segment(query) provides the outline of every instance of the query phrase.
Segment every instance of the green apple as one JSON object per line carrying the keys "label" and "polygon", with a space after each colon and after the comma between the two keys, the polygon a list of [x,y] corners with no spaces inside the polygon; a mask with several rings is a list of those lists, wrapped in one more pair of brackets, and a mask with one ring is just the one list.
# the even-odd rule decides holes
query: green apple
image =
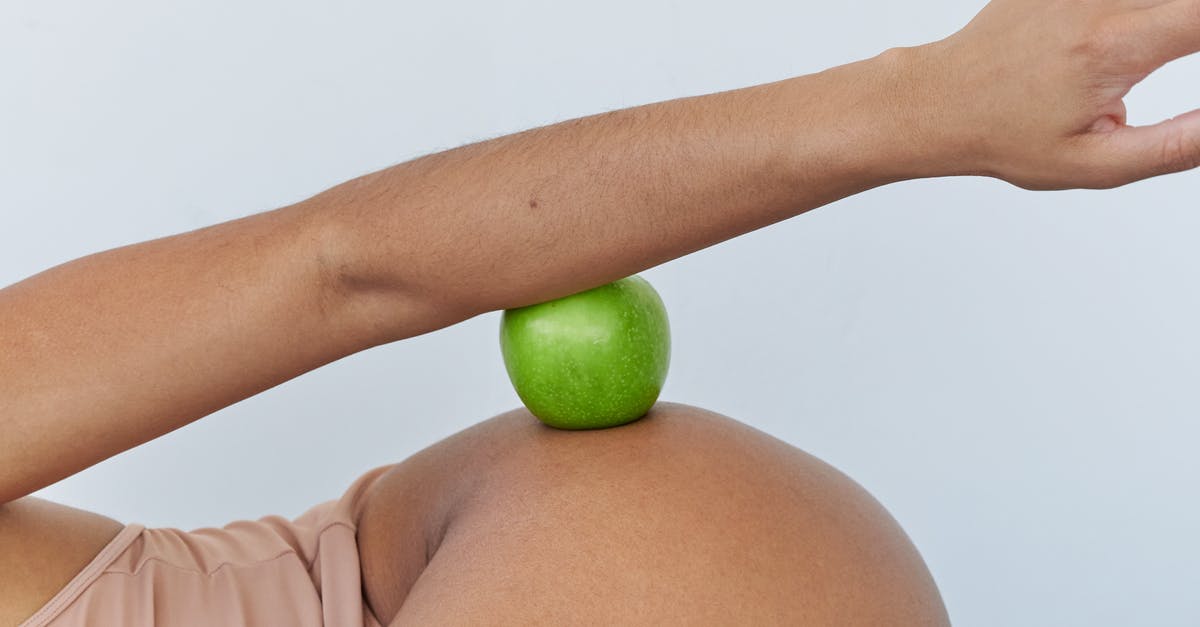
{"label": "green apple", "polygon": [[611,427],[631,422],[645,415],[659,396],[668,371],[670,347],[668,318],[663,302],[651,284],[637,275],[556,300],[506,311],[502,315],[500,338],[502,354],[509,377],[524,405],[545,424],[562,429],[591,429]]}

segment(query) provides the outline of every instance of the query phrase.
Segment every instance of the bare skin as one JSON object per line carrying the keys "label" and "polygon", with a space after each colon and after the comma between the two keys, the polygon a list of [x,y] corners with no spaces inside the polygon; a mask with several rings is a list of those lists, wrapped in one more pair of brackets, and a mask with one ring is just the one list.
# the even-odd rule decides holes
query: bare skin
{"label": "bare skin", "polygon": [[301,203],[200,230],[92,255],[48,270],[0,291],[0,532],[0,622],[14,622],[44,601],[116,527],[107,518],[21,498],[101,461],[307,371],[359,351],[441,328],[487,311],[530,304],[597,286],[873,187],[904,179],[967,174],[993,176],[1030,189],[1104,188],[1200,166],[1200,111],[1140,129],[1126,125],[1122,99],[1132,86],[1166,62],[1200,50],[1200,0],[994,0],[962,31],[936,43],[890,51],[872,59],[766,85],[593,116],[432,155],[345,183]]}
{"label": "bare skin", "polygon": [[578,434],[545,428],[524,409],[510,411],[449,438],[394,467],[374,487],[360,520],[359,539],[367,600],[384,625],[536,624],[707,625],[949,625],[933,580],[916,549],[884,508],[844,474],[791,446],[723,416],[686,405],[659,402],[643,420],[620,428]]}
{"label": "bare skin", "polygon": [[94,513],[31,497],[0,505],[0,607],[0,625],[16,625],[33,614],[90,561],[124,526],[114,520]]}

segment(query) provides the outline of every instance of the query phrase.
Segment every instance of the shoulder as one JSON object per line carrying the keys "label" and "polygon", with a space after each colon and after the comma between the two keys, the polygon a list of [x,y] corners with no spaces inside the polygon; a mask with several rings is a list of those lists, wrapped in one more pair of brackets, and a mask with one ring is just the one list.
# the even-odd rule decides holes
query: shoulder
{"label": "shoulder", "polygon": [[100,515],[32,497],[27,497],[0,505],[0,624],[18,624],[35,613],[85,567],[124,527],[121,523]]}

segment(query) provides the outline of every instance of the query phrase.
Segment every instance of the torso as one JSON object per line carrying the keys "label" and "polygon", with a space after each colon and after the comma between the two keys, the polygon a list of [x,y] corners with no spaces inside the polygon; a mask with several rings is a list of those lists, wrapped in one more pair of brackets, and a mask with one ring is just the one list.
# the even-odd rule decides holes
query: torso
{"label": "torso", "polygon": [[[18,625],[33,615],[72,580],[124,527],[122,523],[99,514],[32,497],[26,497],[0,506],[0,626]],[[427,558],[424,539],[439,509],[429,503],[429,498],[437,496],[431,483],[421,475],[418,455],[415,463],[405,463],[384,474],[371,489],[358,522],[364,592],[372,609],[384,624],[397,612],[409,587],[425,566]]]}
{"label": "torso", "polygon": [[427,449],[397,465],[380,477],[366,497],[366,503],[358,520],[358,540],[364,595],[375,616],[385,625],[397,614],[409,591],[437,549],[449,510],[460,492],[450,484],[459,482],[451,475],[447,475],[443,460],[434,460]]}

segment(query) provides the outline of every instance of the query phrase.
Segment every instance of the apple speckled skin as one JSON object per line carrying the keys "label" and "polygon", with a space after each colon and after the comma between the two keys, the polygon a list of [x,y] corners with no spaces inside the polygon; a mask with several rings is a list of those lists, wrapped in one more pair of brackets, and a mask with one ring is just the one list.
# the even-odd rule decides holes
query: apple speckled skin
{"label": "apple speckled skin", "polygon": [[632,276],[593,289],[548,302],[505,311],[502,315],[500,341],[506,369],[517,393],[529,411],[547,425],[563,429],[593,429],[611,427],[631,422],[645,415],[659,396],[669,368],[670,336],[666,309],[656,290],[640,276]]}

